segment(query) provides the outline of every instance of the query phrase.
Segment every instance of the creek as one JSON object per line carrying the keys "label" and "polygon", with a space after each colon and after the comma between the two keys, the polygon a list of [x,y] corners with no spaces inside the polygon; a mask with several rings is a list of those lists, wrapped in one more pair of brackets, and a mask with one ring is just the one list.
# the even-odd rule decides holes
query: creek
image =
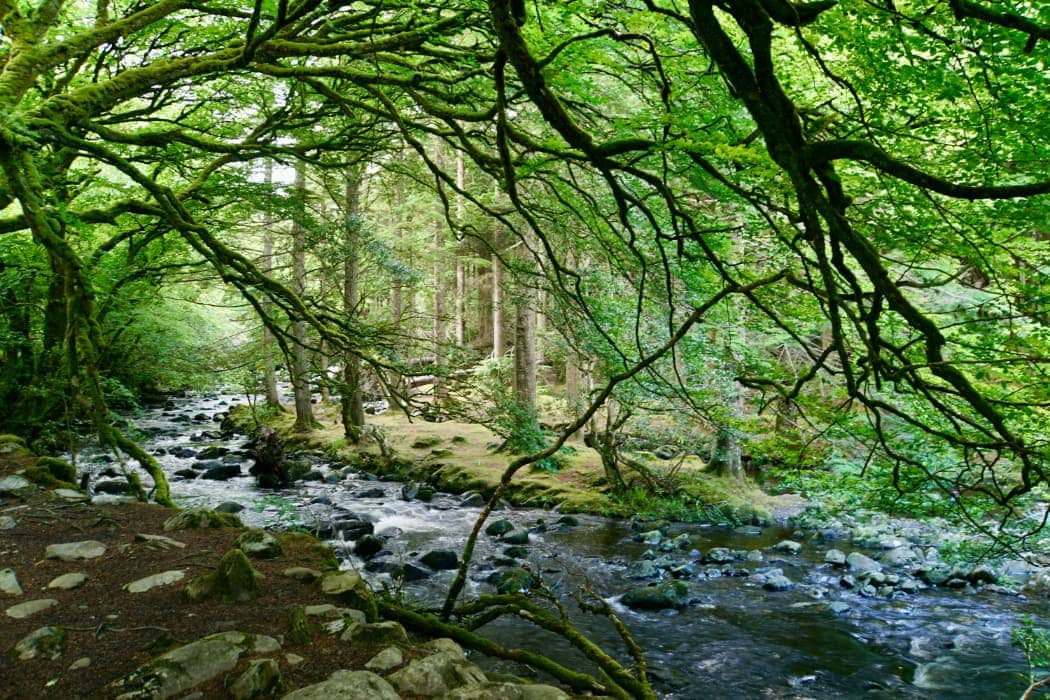
{"label": "creek", "polygon": [[[578,524],[559,524],[557,512],[516,508],[497,511],[490,520],[508,519],[518,531],[531,529],[524,562],[552,588],[567,597],[584,582],[611,604],[646,652],[653,683],[665,698],[739,697],[754,698],[1017,698],[1024,689],[1025,658],[1011,643],[1011,632],[1026,613],[1047,627],[1045,601],[969,586],[959,589],[925,587],[912,594],[898,592],[889,597],[867,597],[838,584],[843,572],[823,562],[829,546],[854,551],[848,540],[821,544],[807,538],[799,554],[780,554],[771,547],[793,533],[781,528],[741,528],[674,525],[667,536],[687,535],[688,548],[673,554],[696,570],[686,578],[690,604],[679,610],[635,611],[620,604],[619,595],[646,582],[626,578],[628,566],[640,561],[653,546],[640,542],[630,522],[577,515]],[[227,501],[246,506],[239,516],[250,526],[303,525],[324,528],[340,521],[368,521],[388,552],[378,559],[391,565],[415,563],[427,578],[403,584],[402,592],[410,598],[439,601],[454,572],[430,571],[416,560],[431,550],[459,550],[481,509],[463,504],[462,496],[438,493],[428,502],[402,498],[403,483],[378,481],[369,475],[316,463],[325,480],[297,483],[295,487],[271,492],[258,489],[248,471],[251,460],[239,453],[247,439],[218,437],[218,420],[238,397],[212,395],[175,399],[137,415],[133,422],[170,477],[172,492],[180,506],[213,508]],[[558,639],[512,619],[486,625],[484,632],[501,642],[540,650],[571,666],[575,653]],[[504,553],[507,543],[482,535],[464,598],[494,589],[484,579],[510,563]],[[243,465],[242,474],[223,481],[175,476],[199,460],[194,454],[209,446],[230,451],[213,461]],[[582,613],[573,618],[588,635],[609,651],[623,648],[608,620]],[[762,552],[763,561],[738,561],[715,567],[697,559],[716,547]],[[92,484],[107,480],[103,474],[115,466],[104,456],[89,448],[77,456],[79,468],[93,472]],[[767,567],[778,567],[794,585],[787,591],[766,590],[753,575]],[[344,567],[367,568],[337,532],[330,540]],[[398,586],[389,574],[369,572],[373,586]]]}

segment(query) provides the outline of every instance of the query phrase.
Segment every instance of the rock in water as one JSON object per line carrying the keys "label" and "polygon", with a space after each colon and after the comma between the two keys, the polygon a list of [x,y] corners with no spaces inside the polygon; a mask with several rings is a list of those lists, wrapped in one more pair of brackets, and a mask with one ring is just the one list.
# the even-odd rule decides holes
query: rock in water
{"label": "rock in water", "polygon": [[846,557],[846,562],[851,572],[860,574],[863,573],[878,572],[882,570],[882,565],[878,562],[865,555],[858,552],[852,552]]}
{"label": "rock in water", "polygon": [[448,550],[432,550],[419,559],[421,562],[431,568],[440,570],[457,568],[459,565],[458,555],[454,551]]}
{"label": "rock in water", "polygon": [[371,534],[364,534],[356,542],[354,552],[363,559],[370,559],[380,552],[384,546],[383,540],[378,536]]}
{"label": "rock in water", "polygon": [[256,476],[258,485],[263,488],[277,488],[290,482],[286,461],[284,441],[274,429],[268,426],[261,426],[255,433],[248,445],[249,453],[254,459],[255,463],[249,470],[252,475]]}
{"label": "rock in water", "polygon": [[493,522],[487,526],[485,531],[487,535],[494,536],[500,536],[505,534],[514,529],[514,525],[509,520],[502,519]]}
{"label": "rock in water", "polygon": [[634,609],[655,610],[684,607],[688,601],[688,585],[681,580],[670,580],[658,585],[636,588],[629,591],[623,595],[622,600],[623,604]]}

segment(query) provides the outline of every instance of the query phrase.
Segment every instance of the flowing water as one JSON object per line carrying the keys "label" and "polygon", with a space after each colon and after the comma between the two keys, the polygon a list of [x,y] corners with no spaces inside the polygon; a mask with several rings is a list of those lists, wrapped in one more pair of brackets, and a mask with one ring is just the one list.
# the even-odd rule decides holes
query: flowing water
{"label": "flowing water", "polygon": [[[791,534],[778,528],[676,527],[671,534],[687,533],[695,550],[706,551],[714,547],[764,551],[765,564],[736,563],[734,567],[777,566],[797,585],[790,591],[770,592],[743,576],[693,577],[688,580],[691,604],[680,611],[638,612],[619,605],[618,595],[642,583],[625,578],[626,565],[641,558],[649,546],[635,541],[628,522],[580,515],[575,526],[556,524],[558,514],[540,510],[510,509],[493,514],[531,530],[528,563],[556,591],[570,595],[584,582],[611,604],[646,652],[654,683],[666,698],[1017,698],[1024,689],[1025,659],[1009,638],[1022,615],[1031,614],[1046,626],[1044,601],[975,590],[928,589],[891,599],[867,598],[838,587],[839,574],[823,563],[824,546],[808,543],[798,556],[779,555],[769,547]],[[182,507],[212,507],[229,500],[247,506],[240,516],[247,525],[325,524],[354,517],[371,522],[391,553],[385,560],[406,563],[435,548],[459,551],[480,509],[461,505],[461,497],[439,493],[428,503],[401,499],[402,484],[321,468],[328,479],[278,491],[260,491],[246,471],[250,460],[237,454],[245,439],[219,440],[217,418],[237,399],[215,396],[175,399],[134,419],[169,476],[196,460],[171,453],[214,445],[232,449],[225,461],[245,461],[243,474],[226,481],[170,478],[173,494]],[[510,619],[485,626],[484,631],[499,642],[541,650],[565,664],[586,666],[586,662],[556,637]],[[463,595],[493,590],[483,579],[503,564],[504,545],[484,536],[479,540],[472,577]],[[604,618],[580,613],[573,618],[588,635],[608,650],[621,649],[615,630]],[[453,573],[445,570],[420,581],[403,584],[405,596],[438,602]],[[346,567],[364,568],[349,544],[337,537],[331,542]],[[78,456],[80,466],[99,473],[110,466],[101,455],[87,451]],[[373,585],[397,585],[385,574],[373,574]],[[832,601],[846,602],[848,610],[834,615],[827,606]]]}

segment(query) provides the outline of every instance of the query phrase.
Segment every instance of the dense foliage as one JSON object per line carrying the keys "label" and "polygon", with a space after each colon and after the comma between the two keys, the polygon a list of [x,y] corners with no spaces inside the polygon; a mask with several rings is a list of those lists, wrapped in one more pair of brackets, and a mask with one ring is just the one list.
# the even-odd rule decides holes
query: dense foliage
{"label": "dense foliage", "polygon": [[[1007,0],[785,2],[781,0],[520,2],[460,0],[417,2],[45,2],[2,4],[0,96],[0,330],[6,422],[31,426],[60,417],[90,418],[105,441],[163,477],[109,419],[107,400],[195,383],[207,356],[228,355],[222,336],[187,310],[216,302],[215,281],[239,293],[254,343],[260,321],[288,363],[305,343],[324,377],[329,358],[345,366],[334,386],[361,397],[365,362],[374,391],[399,394],[402,375],[432,372],[438,397],[458,369],[501,347],[502,322],[484,321],[506,304],[529,334],[527,314],[542,300],[544,345],[558,377],[584,368],[593,391],[577,392],[562,437],[542,440],[526,372],[503,421],[530,427],[526,448],[546,447],[513,463],[506,474],[553,455],[569,435],[603,415],[608,426],[670,432],[724,473],[740,473],[744,462],[839,469],[844,476],[876,474],[884,502],[930,492],[982,523],[1012,514],[1011,503],[1047,481],[1048,150],[1045,85],[1050,9]],[[465,269],[503,294],[466,306]],[[311,182],[290,186],[293,168]]]}

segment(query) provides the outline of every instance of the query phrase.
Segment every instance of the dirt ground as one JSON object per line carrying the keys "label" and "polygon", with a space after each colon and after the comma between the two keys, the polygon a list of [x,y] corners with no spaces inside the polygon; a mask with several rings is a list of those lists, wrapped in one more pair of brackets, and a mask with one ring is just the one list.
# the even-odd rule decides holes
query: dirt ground
{"label": "dirt ground", "polygon": [[[267,634],[283,642],[277,657],[287,689],[323,681],[333,670],[361,668],[377,650],[352,646],[330,635],[317,635],[308,646],[298,647],[287,642],[290,611],[296,606],[327,603],[317,584],[297,581],[280,573],[291,566],[320,567],[318,555],[302,542],[285,545],[283,558],[252,563],[264,576],[261,595],[248,603],[226,604],[216,601],[192,603],[182,596],[186,582],[213,569],[223,555],[232,548],[240,530],[225,528],[164,532],[163,522],[175,512],[155,505],[133,504],[106,506],[66,503],[44,489],[20,497],[0,495],[0,516],[14,517],[16,526],[0,531],[0,569],[13,569],[25,594],[17,596],[0,595],[0,608],[6,610],[15,604],[42,598],[55,598],[59,604],[22,620],[0,614],[0,698],[88,698],[111,697],[106,686],[166,650],[223,630]],[[64,627],[68,632],[63,652],[56,659],[38,658],[20,662],[10,651],[21,639],[38,628],[52,625]],[[73,562],[44,558],[47,545],[96,539],[106,545],[107,551],[98,558]],[[184,581],[132,594],[123,589],[126,584],[150,575],[177,569],[187,572]],[[86,583],[73,590],[48,589],[53,578],[72,571],[87,574]],[[186,544],[184,548],[156,549],[135,538],[140,533],[168,536]],[[26,465],[26,459],[0,454],[0,478]],[[201,689],[206,697],[222,697],[221,680]],[[303,657],[297,666],[287,660],[288,653]]]}

